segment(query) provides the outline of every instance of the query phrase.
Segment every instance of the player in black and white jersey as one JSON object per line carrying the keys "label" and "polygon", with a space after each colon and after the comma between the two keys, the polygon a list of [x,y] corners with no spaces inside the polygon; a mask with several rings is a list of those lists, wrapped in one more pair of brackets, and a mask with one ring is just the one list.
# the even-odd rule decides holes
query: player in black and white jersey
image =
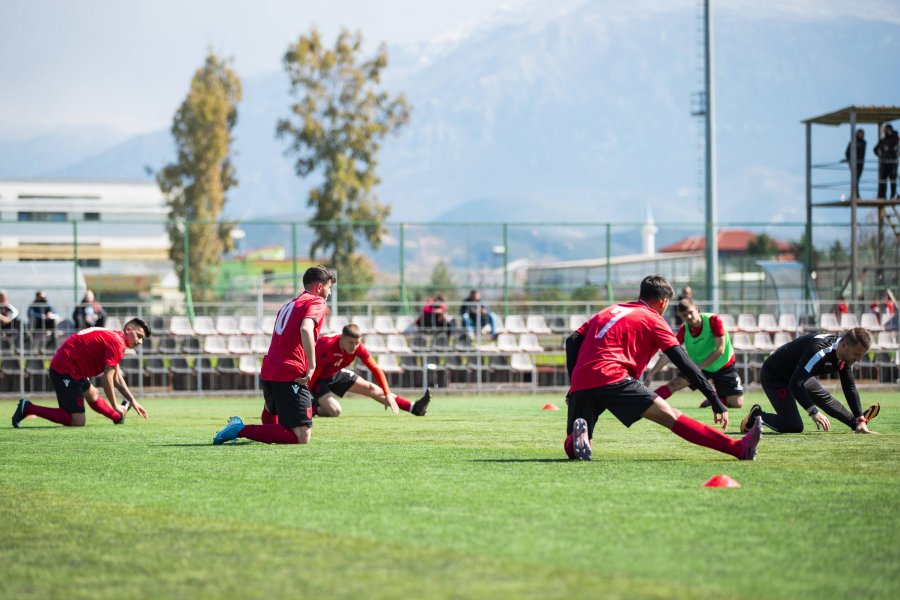
{"label": "player in black and white jersey", "polygon": [[[854,328],[840,335],[826,334],[810,334],[801,336],[782,346],[770,355],[763,364],[760,374],[761,385],[777,414],[764,413],[759,405],[754,405],[741,425],[742,431],[754,422],[757,416],[762,417],[762,424],[779,433],[798,433],[803,431],[803,422],[797,404],[807,412],[820,430],[831,431],[830,421],[820,410],[843,423],[856,433],[872,433],[867,426],[868,421],[878,415],[879,405],[875,403],[863,414],[851,366],[866,354],[872,342],[871,334],[864,328]],[[839,374],[841,385],[849,410],[831,395],[818,381],[817,377],[835,372]]]}

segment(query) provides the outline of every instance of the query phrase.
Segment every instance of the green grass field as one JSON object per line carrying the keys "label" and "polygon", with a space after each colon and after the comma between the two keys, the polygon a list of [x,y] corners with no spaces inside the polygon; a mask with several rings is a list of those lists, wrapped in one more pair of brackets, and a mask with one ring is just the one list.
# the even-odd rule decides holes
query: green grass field
{"label": "green grass field", "polygon": [[[542,412],[543,403],[563,399],[547,396],[450,397],[437,391],[428,417],[392,416],[369,399],[346,399],[341,419],[317,419],[310,447],[246,443],[212,447],[211,438],[233,413],[258,423],[260,399],[146,399],[152,419],[142,422],[133,415],[119,428],[91,411],[85,429],[64,428],[39,419],[27,419],[18,431],[8,425],[14,402],[0,403],[0,598],[281,598],[285,597],[418,598],[899,598],[900,589],[900,393],[863,393],[864,405],[878,400],[883,412],[871,425],[881,436],[856,436],[840,425],[830,434],[764,435],[758,461],[747,463],[689,444],[658,426],[641,421],[628,431],[608,414],[600,418],[592,463],[565,461],[561,446],[565,425],[565,412]],[[673,404],[710,423],[710,412],[697,409],[698,395],[676,394]],[[741,482],[742,489],[706,489],[700,484],[721,472]],[[733,430],[745,410],[732,410]],[[763,398],[751,393],[746,406]]]}

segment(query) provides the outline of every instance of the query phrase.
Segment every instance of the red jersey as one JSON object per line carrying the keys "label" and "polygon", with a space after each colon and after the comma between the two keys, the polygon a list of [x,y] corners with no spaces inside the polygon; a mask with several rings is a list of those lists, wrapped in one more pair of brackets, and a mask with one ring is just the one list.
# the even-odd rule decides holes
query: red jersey
{"label": "red jersey", "polygon": [[277,316],[269,349],[263,360],[261,371],[261,378],[268,381],[287,382],[306,375],[308,363],[301,340],[301,324],[304,318],[314,319],[314,339],[318,337],[327,309],[325,299],[315,295],[308,291],[304,292],[281,307]]}
{"label": "red jersey", "polygon": [[316,370],[308,386],[311,390],[318,379],[328,379],[351,364],[356,358],[360,359],[378,381],[377,382],[386,394],[391,393],[386,378],[371,356],[369,352],[362,342],[358,344],[354,353],[347,353],[341,348],[340,343],[341,333],[328,336],[323,336],[317,340],[315,349],[316,357]]}
{"label": "red jersey", "polygon": [[636,301],[611,306],[594,315],[576,331],[584,336],[572,375],[570,392],[604,386],[622,381],[629,377],[637,380],[658,350],[666,350],[679,344],[666,321],[643,301]]}
{"label": "red jersey", "polygon": [[74,379],[78,380],[96,376],[104,372],[106,367],[118,365],[126,352],[125,335],[123,331],[114,331],[95,327],[82,330],[70,336],[56,352],[51,361],[50,368],[61,374],[68,375]]}

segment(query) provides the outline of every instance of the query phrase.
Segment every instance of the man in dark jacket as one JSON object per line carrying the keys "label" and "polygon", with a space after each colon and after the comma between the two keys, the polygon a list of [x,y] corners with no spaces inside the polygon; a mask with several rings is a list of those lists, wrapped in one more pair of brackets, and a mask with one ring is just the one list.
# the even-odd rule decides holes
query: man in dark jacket
{"label": "man in dark jacket", "polygon": [[[882,138],[874,148],[874,152],[879,158],[879,169],[878,192],[877,198],[884,199],[897,197],[897,182],[898,156],[900,156],[900,138],[897,133],[890,124],[884,126],[884,133]],[[891,193],[890,197],[886,196],[886,190],[888,179],[891,183]]]}
{"label": "man in dark jacket", "polygon": [[[859,182],[864,168],[865,158],[866,143],[864,130],[858,129],[856,132],[856,168],[855,193],[856,198],[860,198],[859,189]],[[852,140],[847,146],[845,153],[845,158],[844,162],[851,163],[851,154]],[[851,172],[852,174],[852,165]]]}

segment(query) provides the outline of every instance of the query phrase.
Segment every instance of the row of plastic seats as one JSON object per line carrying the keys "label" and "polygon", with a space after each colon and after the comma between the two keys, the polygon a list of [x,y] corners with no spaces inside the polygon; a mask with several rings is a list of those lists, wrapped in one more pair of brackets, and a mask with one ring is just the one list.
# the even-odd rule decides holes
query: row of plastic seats
{"label": "row of plastic seats", "polygon": [[839,319],[834,313],[824,313],[819,316],[818,323],[819,329],[831,332],[836,332],[843,331],[857,327],[862,327],[873,332],[883,331],[887,322],[891,319],[892,315],[888,313],[880,316],[871,312],[866,312],[859,315],[852,313],[845,313],[841,314]]}
{"label": "row of plastic seats", "polygon": [[193,324],[187,316],[172,316],[169,322],[168,333],[175,336],[250,335],[271,333],[274,328],[275,316],[267,316],[259,319],[255,316],[219,316],[214,318],[209,316],[199,316],[195,317]]}
{"label": "row of plastic seats", "polygon": [[762,313],[757,316],[751,313],[740,313],[735,320],[733,315],[726,313],[718,314],[728,332],[756,332],[760,331],[772,333],[779,332],[797,332],[800,328],[796,315],[785,313],[776,318],[773,314]]}
{"label": "row of plastic seats", "polygon": [[[771,335],[767,332],[758,331],[752,334],[738,331],[730,335],[734,349],[738,352],[753,352],[770,353],[795,338],[791,333],[779,331]],[[875,334],[871,350],[875,351],[890,350],[898,350],[897,336],[895,332],[880,331]]]}

